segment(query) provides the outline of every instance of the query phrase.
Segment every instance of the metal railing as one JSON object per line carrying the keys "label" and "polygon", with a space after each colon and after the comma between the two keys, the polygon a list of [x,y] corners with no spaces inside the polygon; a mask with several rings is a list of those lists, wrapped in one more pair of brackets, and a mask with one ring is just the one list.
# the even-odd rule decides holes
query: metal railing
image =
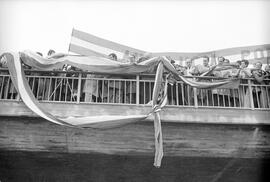
{"label": "metal railing", "polygon": [[[81,103],[123,104],[128,104],[145,105],[151,101],[154,84],[154,75],[147,74],[143,75],[100,75],[87,72],[70,72],[56,71],[52,72],[36,71],[27,71],[26,76],[30,87],[35,97],[39,100],[45,102]],[[193,88],[181,81],[178,81],[174,84],[168,84],[168,105],[183,107],[206,107],[237,108],[260,109],[269,109],[270,97],[270,80],[265,80],[263,84],[256,83],[255,79],[242,79],[238,89],[201,89]],[[20,100],[20,97],[13,84],[7,70],[0,69],[0,100]],[[208,77],[209,80],[218,79],[213,77]],[[207,81],[206,77],[203,81]]]}

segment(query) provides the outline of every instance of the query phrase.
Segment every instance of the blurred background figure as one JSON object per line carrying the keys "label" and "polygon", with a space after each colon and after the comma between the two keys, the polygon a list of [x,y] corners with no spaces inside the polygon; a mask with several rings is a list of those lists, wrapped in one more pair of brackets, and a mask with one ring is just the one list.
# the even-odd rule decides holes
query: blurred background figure
{"label": "blurred background figure", "polygon": [[117,61],[117,55],[114,53],[112,53],[108,55],[109,59],[116,61]]}

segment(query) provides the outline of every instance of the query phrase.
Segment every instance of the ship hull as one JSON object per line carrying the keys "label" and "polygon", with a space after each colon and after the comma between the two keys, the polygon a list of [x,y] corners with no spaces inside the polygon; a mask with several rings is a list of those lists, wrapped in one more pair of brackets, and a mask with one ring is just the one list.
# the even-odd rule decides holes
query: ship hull
{"label": "ship hull", "polygon": [[[11,117],[7,116],[0,119],[0,150],[21,151],[44,152],[73,153],[98,153],[115,155],[145,155],[154,156],[154,132],[153,123],[149,122],[143,122],[126,125],[121,127],[103,130],[95,129],[82,129],[59,126],[37,117]],[[220,157],[263,158],[268,158],[270,153],[270,127],[265,125],[240,125],[218,124],[179,123],[163,122],[162,127],[164,147],[164,156],[171,156],[202,157]]]}

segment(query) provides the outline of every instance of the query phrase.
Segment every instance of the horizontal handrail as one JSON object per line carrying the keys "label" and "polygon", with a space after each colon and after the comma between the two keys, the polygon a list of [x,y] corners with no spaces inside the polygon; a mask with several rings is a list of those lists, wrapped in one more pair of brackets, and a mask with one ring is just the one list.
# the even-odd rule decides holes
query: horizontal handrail
{"label": "horizontal handrail", "polygon": [[[154,84],[154,75],[136,75],[136,77],[123,76],[123,79],[117,75],[104,75],[106,74],[97,75],[90,72],[77,72],[78,74],[74,76],[68,76],[66,75],[75,72],[55,71],[60,75],[32,75],[27,74],[26,77],[34,95],[39,101],[54,102],[73,102],[78,104],[83,102],[88,103],[119,104],[129,104],[144,105],[151,101]],[[169,84],[168,89],[168,105],[181,107],[181,106],[198,108],[199,107],[211,108],[215,107],[258,109],[269,109],[270,97],[270,86],[266,84],[257,84],[254,79],[242,79],[238,89],[199,89],[193,88],[182,81],[177,81],[172,85]],[[0,74],[0,100],[18,100],[20,99],[8,73]],[[219,79],[214,77],[203,77],[204,80],[208,79],[212,80]],[[185,77],[188,78],[201,78],[201,77]],[[270,81],[270,79],[266,79],[266,81]]]}

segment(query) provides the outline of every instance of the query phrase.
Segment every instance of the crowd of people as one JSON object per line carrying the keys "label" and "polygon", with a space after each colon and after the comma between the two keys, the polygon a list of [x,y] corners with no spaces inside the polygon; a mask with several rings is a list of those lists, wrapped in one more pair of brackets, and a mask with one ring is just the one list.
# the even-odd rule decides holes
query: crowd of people
{"label": "crowd of people", "polygon": [[[195,91],[198,96],[199,105],[203,105],[203,102],[207,103],[207,106],[238,106],[251,108],[251,104],[250,97],[252,97],[254,103],[254,107],[259,108],[269,108],[270,96],[270,90],[269,86],[270,80],[270,68],[268,64],[265,67],[263,71],[262,67],[262,63],[259,61],[255,62],[253,66],[249,67],[249,60],[240,60],[235,63],[230,63],[230,60],[226,59],[223,57],[218,57],[216,65],[214,61],[214,63],[210,64],[210,59],[205,55],[202,59],[202,64],[195,65],[193,60],[189,58],[185,61],[186,65],[185,66],[181,66],[172,62],[179,73],[179,74],[187,76],[203,76],[206,72],[208,76],[212,76],[214,79],[231,78],[241,78],[241,85],[238,90],[232,89],[217,89],[205,90],[195,89]],[[252,92],[251,94],[248,86],[249,78],[250,82],[253,86],[251,88]],[[188,91],[185,87],[186,92],[194,92],[194,90],[188,89]],[[213,69],[218,68],[220,69]]]}
{"label": "crowd of people", "polygon": [[[196,59],[186,58],[184,67],[169,57],[167,57],[171,62],[180,75],[183,75],[195,80],[194,76],[201,76],[206,74],[214,79],[229,78],[242,78],[242,83],[239,89],[195,89],[182,83],[168,86],[168,92],[169,104],[175,105],[177,103],[180,105],[194,105],[196,96],[200,105],[215,106],[232,106],[251,107],[250,99],[253,98],[254,103],[254,107],[268,108],[270,99],[270,87],[268,86],[270,82],[270,66],[266,65],[262,70],[262,63],[258,61],[250,68],[248,60],[242,60],[232,63],[223,57],[218,57],[217,62],[210,62],[209,57],[203,56],[201,60],[202,64],[195,64]],[[62,69],[56,70],[49,72],[39,72],[24,63],[23,68],[33,71],[26,72],[30,86],[36,98],[40,100],[61,101],[75,101],[78,99],[84,102],[99,102],[136,104],[136,81],[127,76],[119,75],[103,75],[91,73],[87,73],[87,70],[81,70],[69,65],[64,65]],[[148,52],[143,55],[135,54],[125,51],[123,58],[119,59],[115,53],[108,54],[109,59],[123,63],[137,64],[146,60],[153,56]],[[153,88],[153,77],[141,76],[141,80],[145,82],[140,82],[139,89],[140,95],[139,102],[145,104],[151,100],[151,91]],[[18,94],[9,77],[0,76],[1,99],[14,99],[18,98]],[[82,73],[81,90],[78,90],[79,83],[78,78],[80,70]],[[6,60],[1,58],[0,67],[7,68]],[[49,50],[46,57],[49,58],[56,52],[53,50]],[[0,70],[0,75],[8,75],[8,70]],[[251,93],[248,85],[248,81],[252,84]],[[204,82],[211,81],[211,79],[203,79]],[[37,52],[40,56],[44,56],[41,53]],[[79,92],[81,97],[77,98]],[[220,69],[213,69],[218,67]]]}

